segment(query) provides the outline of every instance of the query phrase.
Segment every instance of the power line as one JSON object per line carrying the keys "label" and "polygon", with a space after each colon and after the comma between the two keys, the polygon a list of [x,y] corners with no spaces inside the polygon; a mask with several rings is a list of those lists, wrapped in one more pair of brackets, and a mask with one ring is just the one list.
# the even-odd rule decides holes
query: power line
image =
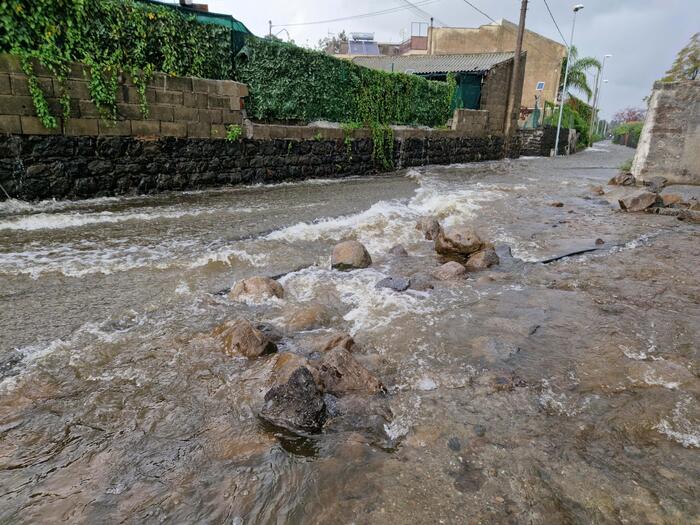
{"label": "power line", "polygon": [[494,23],[496,23],[496,20],[467,0],[461,0],[470,6],[478,12],[487,18]]}
{"label": "power line", "polygon": [[557,30],[565,45],[568,47],[568,43],[566,39],[562,33],[558,25],[548,4],[547,0],[544,0],[544,3],[555,26]]}
{"label": "power line", "polygon": [[444,22],[437,18],[432,16],[432,15],[424,10],[419,8],[414,4],[408,0],[401,0],[406,4],[412,8],[414,12],[415,12],[420,16],[427,18],[434,18],[440,25],[444,26],[448,25],[444,23]]}
{"label": "power line", "polygon": [[438,0],[424,0],[413,4],[407,3],[411,5],[404,5],[373,12],[331,19],[309,22],[305,22],[282,24],[275,24],[270,27],[291,27],[313,25],[324,24],[358,19],[367,18],[380,15],[392,13],[413,8],[420,5],[420,6],[434,3]]}

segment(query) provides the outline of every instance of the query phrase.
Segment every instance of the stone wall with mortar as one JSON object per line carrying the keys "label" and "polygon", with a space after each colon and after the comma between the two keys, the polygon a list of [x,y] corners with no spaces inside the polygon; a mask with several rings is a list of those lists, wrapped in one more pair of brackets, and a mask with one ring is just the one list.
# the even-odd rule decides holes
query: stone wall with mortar
{"label": "stone wall with mortar", "polygon": [[[548,157],[552,155],[555,146],[556,136],[556,127],[550,126],[533,129],[523,129],[519,130],[518,134],[520,138],[520,154],[524,156],[539,156]],[[575,153],[576,135],[576,130],[563,128],[560,134],[560,152],[565,155]]]}
{"label": "stone wall with mortar", "polygon": [[647,115],[637,148],[631,172],[637,179],[644,180],[661,175],[671,183],[700,185],[700,80],[667,83],[657,82],[650,98]]}
{"label": "stone wall with mortar", "polygon": [[0,133],[33,135],[178,137],[211,138],[225,138],[227,124],[242,124],[242,100],[248,93],[247,86],[238,82],[184,77],[173,77],[160,73],[154,75],[146,90],[149,114],[144,118],[139,105],[139,96],[135,85],[126,78],[119,84],[117,92],[117,109],[118,117],[116,121],[103,119],[90,99],[84,65],[73,63],[66,84],[69,96],[69,118],[62,118],[63,110],[59,100],[61,85],[48,70],[36,65],[35,71],[52,113],[57,116],[58,127],[51,129],[45,128],[37,116],[29,90],[27,79],[17,58],[8,54],[0,54]]}
{"label": "stone wall with mortar", "polygon": [[[370,138],[356,138],[349,142],[338,139],[244,139],[237,141],[166,137],[151,139],[131,137],[76,137],[60,135],[0,135],[0,184],[12,198],[30,200],[54,198],[69,199],[178,190],[190,190],[236,184],[268,183],[313,178],[328,178],[370,174],[378,171],[372,157],[373,144]],[[504,146],[502,137],[463,137],[449,130],[421,137],[412,137],[405,133],[394,142],[394,163],[397,168],[430,164],[444,164],[503,159]],[[6,197],[0,191],[0,200]]]}
{"label": "stone wall with mortar", "polygon": [[[150,114],[146,119],[141,113],[136,87],[125,78],[118,86],[117,105],[119,116],[116,122],[103,119],[90,99],[84,66],[73,64],[67,86],[70,97],[70,118],[58,118],[57,129],[45,129],[36,115],[25,76],[16,57],[0,54],[0,186],[0,200],[9,197],[27,200],[53,198],[62,199],[204,188],[225,185],[361,175],[382,171],[373,160],[371,133],[368,129],[343,130],[340,126],[296,126],[259,124],[245,119],[244,99],[248,92],[246,85],[235,82],[155,75],[145,91]],[[394,126],[394,166],[398,168],[430,164],[444,164],[504,158],[504,142],[501,134],[505,108],[497,107],[495,95],[489,100],[499,114],[498,125],[492,127],[489,111],[463,112],[457,119],[456,129],[431,129]],[[60,84],[44,69],[36,66],[35,71],[54,115],[62,115],[59,98]],[[507,89],[509,67],[498,71],[488,79],[490,90]],[[244,130],[240,141],[225,140],[228,124],[240,124]],[[509,154],[517,157],[519,140],[516,136]]]}

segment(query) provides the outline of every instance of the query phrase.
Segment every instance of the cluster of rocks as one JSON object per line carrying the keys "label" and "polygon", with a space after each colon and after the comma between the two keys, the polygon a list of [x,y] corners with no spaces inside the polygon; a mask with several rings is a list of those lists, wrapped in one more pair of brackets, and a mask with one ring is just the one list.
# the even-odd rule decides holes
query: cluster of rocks
{"label": "cluster of rocks", "polygon": [[[315,303],[296,305],[281,318],[286,334],[269,324],[253,325],[248,319],[240,318],[225,322],[214,329],[211,335],[226,355],[256,359],[266,356],[275,360],[272,370],[272,384],[265,394],[258,412],[260,417],[267,422],[295,433],[304,435],[349,425],[353,431],[364,424],[380,429],[391,416],[390,411],[381,402],[385,389],[380,379],[364,366],[360,348],[348,333],[334,333],[318,340],[304,340],[300,333],[327,327],[331,324],[333,314],[325,306]],[[416,224],[426,240],[433,241],[440,265],[432,269],[407,276],[390,276],[379,281],[375,286],[401,292],[409,289],[424,291],[434,288],[433,282],[463,278],[467,273],[488,268],[500,262],[492,244],[485,242],[473,228],[466,226],[444,228],[435,217],[423,217]],[[285,289],[277,280],[263,276],[254,276],[236,282],[228,293],[230,300],[252,303],[285,298]],[[335,245],[331,255],[331,268],[338,271],[350,271],[372,266],[372,258],[363,244],[350,239]],[[396,245],[388,253],[394,257],[408,257],[404,246]],[[292,339],[294,351],[284,351]]]}
{"label": "cluster of rocks", "polygon": [[474,272],[486,269],[499,264],[499,258],[492,244],[484,241],[472,227],[464,225],[444,229],[436,218],[424,217],[418,221],[416,228],[422,232],[426,240],[433,240],[435,250],[443,264],[430,273],[435,279],[443,281],[462,277],[469,272]]}
{"label": "cluster of rocks", "polygon": [[[662,177],[654,177],[643,182],[643,187],[624,197],[619,199],[618,203],[621,209],[628,212],[643,212],[675,216],[679,219],[695,222],[700,222],[700,201],[694,199],[684,200],[682,196],[671,193],[661,193],[668,181]],[[609,185],[628,186],[639,186],[638,181],[631,173],[620,173],[609,181]]]}
{"label": "cluster of rocks", "polygon": [[[378,401],[369,398],[383,397],[385,389],[381,381],[355,357],[361,349],[348,333],[334,333],[316,340],[302,342],[294,351],[283,351],[285,334],[269,324],[255,325],[243,317],[220,324],[212,331],[211,336],[226,355],[251,359],[266,357],[275,360],[272,369],[272,385],[265,394],[258,412],[259,416],[267,422],[297,434],[306,435],[331,427],[348,426],[344,421],[353,420],[353,431],[367,421],[375,421],[374,430],[383,429],[383,425],[390,417],[390,412],[384,407],[377,409]],[[228,294],[233,301],[258,303],[264,300],[285,298],[284,286],[274,279],[262,276],[254,276],[236,282]],[[283,317],[284,328],[289,332],[302,332],[329,326],[332,316],[326,308],[316,302],[301,305]],[[354,241],[339,244],[333,251],[333,267],[344,270],[368,267],[372,260],[363,245]]]}

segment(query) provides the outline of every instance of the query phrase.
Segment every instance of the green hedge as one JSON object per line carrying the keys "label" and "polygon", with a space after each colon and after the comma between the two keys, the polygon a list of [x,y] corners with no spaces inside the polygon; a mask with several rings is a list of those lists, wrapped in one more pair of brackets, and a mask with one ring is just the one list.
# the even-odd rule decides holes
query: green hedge
{"label": "green hedge", "polygon": [[618,125],[613,131],[613,142],[622,145],[626,145],[633,148],[637,147],[644,124],[643,122],[628,122]]}
{"label": "green hedge", "polygon": [[325,54],[278,41],[255,38],[249,38],[244,49],[235,60],[236,79],[249,85],[250,97],[247,108],[249,115],[262,120],[296,120],[306,122],[321,119],[339,122],[354,122],[366,125],[381,124],[402,124],[436,126],[444,125],[451,115],[450,105],[454,92],[454,82],[429,81],[417,76],[372,70]]}
{"label": "green hedge", "polygon": [[[145,86],[154,71],[161,71],[172,75],[224,79],[233,78],[232,31],[225,26],[199,23],[195,16],[167,6],[130,0],[3,0],[0,4],[0,50],[18,55],[22,60],[23,68],[30,78],[30,86],[38,114],[47,127],[56,127],[55,117],[49,113],[46,101],[32,72],[35,61],[51,70],[63,84],[71,61],[86,63],[90,68],[90,91],[92,99],[106,117],[116,118],[116,94],[118,75],[123,72],[130,75],[141,92],[142,109],[146,115]],[[64,107],[67,111],[68,98],[63,88]]]}

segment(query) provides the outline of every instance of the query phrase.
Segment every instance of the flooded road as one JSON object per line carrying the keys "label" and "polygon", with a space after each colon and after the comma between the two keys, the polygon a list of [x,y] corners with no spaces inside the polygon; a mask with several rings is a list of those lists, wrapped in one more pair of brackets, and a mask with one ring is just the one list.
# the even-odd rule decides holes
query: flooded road
{"label": "flooded road", "polygon": [[[605,144],[569,158],[532,159],[413,169],[386,176],[75,202],[0,202],[0,523],[420,523],[659,523],[697,523],[700,515],[700,228],[666,216],[620,213],[608,181],[633,150]],[[270,324],[281,333],[280,351],[302,353],[306,339],[336,331],[350,332],[361,347],[359,357],[387,387],[381,424],[340,427],[301,442],[263,425],[257,414],[278,356],[247,360],[228,357],[207,337],[218,324],[239,317]],[[433,291],[400,293],[374,287],[381,278],[432,270],[438,263],[433,246],[414,229],[417,218],[436,214],[445,225],[472,224],[506,254],[500,266],[457,282],[436,282]],[[281,276],[286,298],[254,304],[237,303],[218,293],[240,279],[255,275]],[[349,238],[364,242],[374,262],[371,268],[342,273],[329,270],[332,245]],[[313,301],[329,313],[321,328],[301,333],[289,327],[288,312]],[[545,264],[538,262],[592,247],[595,251]],[[394,257],[386,252],[400,242],[410,256]],[[592,186],[603,185],[607,195],[595,195]]]}

